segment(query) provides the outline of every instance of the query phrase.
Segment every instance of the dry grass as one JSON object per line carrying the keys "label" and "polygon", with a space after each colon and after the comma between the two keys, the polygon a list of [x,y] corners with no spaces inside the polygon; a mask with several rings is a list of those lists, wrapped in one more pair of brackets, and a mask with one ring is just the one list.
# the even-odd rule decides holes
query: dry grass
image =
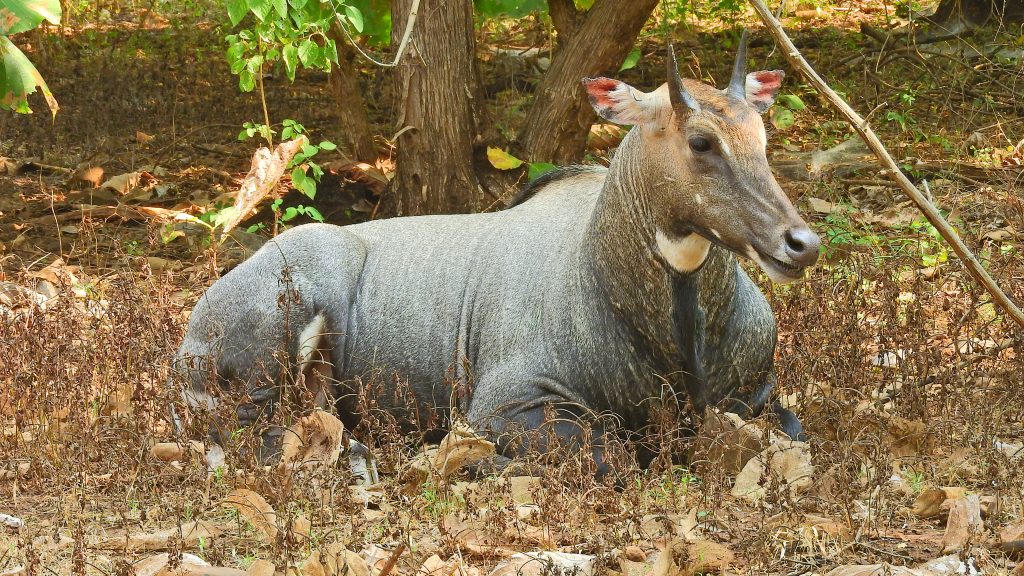
{"label": "dry grass", "polygon": [[[912,504],[930,487],[959,487],[988,499],[984,527],[959,554],[989,574],[1006,574],[1019,562],[999,550],[998,531],[1022,519],[1023,455],[1012,456],[1000,445],[1024,442],[1024,362],[1018,351],[1021,331],[1002,318],[956,262],[941,262],[941,247],[884,183],[884,177],[869,171],[850,177],[784,184],[788,190],[856,209],[815,213],[807,200],[798,205],[832,241],[823,261],[802,284],[778,288],[761,279],[779,319],[778,369],[781,392],[806,424],[815,471],[813,487],[795,494],[770,477],[766,497],[754,505],[730,494],[735,475],[709,463],[709,454],[698,450],[688,467],[664,465],[629,472],[621,487],[592,481],[587,462],[570,459],[541,469],[536,484],[503,476],[432,478],[412,489],[403,475],[421,446],[383,418],[356,431],[379,457],[383,482],[368,490],[354,487],[346,465],[293,476],[253,467],[209,475],[200,457],[186,456],[175,466],[149,455],[154,443],[174,441],[166,411],[175,394],[165,384],[168,362],[180,338],[187,312],[212,277],[209,253],[161,244],[158,227],[85,218],[59,235],[47,216],[81,200],[68,183],[36,175],[0,176],[1,279],[34,288],[38,271],[59,253],[72,265],[77,280],[61,286],[59,268],[49,269],[60,296],[43,311],[0,323],[0,512],[23,519],[22,529],[0,528],[0,571],[24,565],[30,574],[135,574],[134,562],[156,554],[101,540],[119,532],[137,536],[203,520],[223,532],[198,539],[183,533],[161,544],[176,562],[178,551],[196,554],[215,565],[244,569],[263,558],[281,570],[338,546],[370,556],[374,575],[395,557],[392,574],[487,573],[511,552],[540,549],[595,555],[598,571],[631,575],[653,572],[666,533],[721,545],[733,554],[730,571],[757,574],[823,573],[841,564],[885,562],[908,567],[942,555],[945,520],[916,516]],[[1024,215],[1017,182],[988,170],[1013,160],[1007,144],[1021,138],[1021,125],[1001,86],[1020,87],[1020,70],[992,59],[954,73],[903,56],[884,56],[863,42],[850,49],[848,30],[806,35],[810,55],[865,112],[912,91],[920,100],[905,110],[916,120],[912,131],[875,116],[900,159],[956,160],[964,164],[940,171],[918,165],[942,208],[954,212],[961,232],[1012,297],[1024,301],[1020,236]],[[159,150],[175,168],[167,177],[183,196],[231,187],[214,170],[243,170],[245,159],[183,153],[159,121],[175,118],[213,140],[229,141],[238,127],[214,133],[208,103],[190,101],[187,113],[145,109],[129,102],[131,121],[105,136],[97,119],[53,130],[73,164],[100,149],[127,168],[142,147],[127,142],[136,128],[158,134]],[[830,146],[848,134],[812,95],[793,88],[808,104],[793,129],[772,134],[773,142],[806,152]],[[225,497],[243,486],[261,495],[275,512],[277,533],[270,539],[245,514],[222,506]],[[21,145],[0,147],[4,154],[38,153],[48,141],[36,119],[0,128],[25,138]],[[103,92],[71,92],[71,87],[91,85],[87,78],[60,80],[82,105],[66,105],[73,119],[98,106],[112,119],[118,110],[101,106]],[[196,76],[213,85],[231,86],[220,65],[202,60]],[[865,3],[853,6],[848,25],[881,17]],[[845,58],[859,51],[873,60],[870,70]],[[146,64],[140,60],[118,73],[145,76]],[[53,62],[65,56],[94,64],[92,56],[59,52]],[[978,91],[998,95],[988,102],[975,99]],[[188,431],[201,439],[203,422]]]}

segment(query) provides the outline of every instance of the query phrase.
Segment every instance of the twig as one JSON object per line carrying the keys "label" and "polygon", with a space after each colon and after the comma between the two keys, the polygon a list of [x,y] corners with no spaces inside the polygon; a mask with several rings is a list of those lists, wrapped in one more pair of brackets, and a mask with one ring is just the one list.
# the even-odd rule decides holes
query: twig
{"label": "twig", "polygon": [[365,58],[376,65],[383,67],[394,67],[398,64],[406,49],[417,18],[420,0],[412,0],[410,11],[402,39],[392,62],[388,63],[379,61],[374,58],[365,51],[362,48],[352,37],[341,18],[340,13],[336,13],[336,21],[349,42]]}
{"label": "twig", "polygon": [[784,48],[783,53],[792,66],[803,73],[815,89],[829,100],[834,107],[842,113],[875,154],[879,161],[888,171],[899,186],[916,205],[949,244],[973,277],[985,288],[995,303],[1007,313],[1019,326],[1024,327],[1024,314],[1001,289],[934,206],[906,176],[888,153],[882,143],[863,119],[827,85],[802,56],[762,0],[749,0],[752,5],[775,39]]}
{"label": "twig", "polygon": [[400,556],[406,548],[406,542],[400,542],[382,568],[380,572],[379,576],[388,576],[395,566]]}

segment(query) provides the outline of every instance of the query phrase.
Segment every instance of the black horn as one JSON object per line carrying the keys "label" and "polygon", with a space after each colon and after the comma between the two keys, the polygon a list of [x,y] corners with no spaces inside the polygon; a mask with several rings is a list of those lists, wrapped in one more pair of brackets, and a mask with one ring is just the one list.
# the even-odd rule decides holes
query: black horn
{"label": "black horn", "polygon": [[671,103],[674,109],[678,110],[683,109],[693,111],[699,111],[700,106],[684,87],[683,82],[678,70],[678,66],[673,46],[670,43],[668,47],[667,75],[669,86]]}
{"label": "black horn", "polygon": [[726,93],[744,101],[746,97],[745,91],[746,79],[746,60],[748,37],[748,31],[744,30],[742,33],[730,83]]}

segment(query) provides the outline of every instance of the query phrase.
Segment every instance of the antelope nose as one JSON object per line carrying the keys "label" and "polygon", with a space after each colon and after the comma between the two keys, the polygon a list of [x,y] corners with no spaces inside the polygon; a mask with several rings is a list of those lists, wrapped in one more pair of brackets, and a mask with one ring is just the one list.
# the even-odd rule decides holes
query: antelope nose
{"label": "antelope nose", "polygon": [[792,259],[795,263],[801,266],[809,266],[814,264],[818,260],[820,242],[819,237],[809,228],[805,226],[791,228],[785,232],[786,252],[788,257]]}

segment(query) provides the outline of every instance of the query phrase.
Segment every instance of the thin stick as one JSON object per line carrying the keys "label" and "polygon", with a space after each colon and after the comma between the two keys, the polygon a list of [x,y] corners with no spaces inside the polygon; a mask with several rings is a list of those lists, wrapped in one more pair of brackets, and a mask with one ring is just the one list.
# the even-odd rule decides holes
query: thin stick
{"label": "thin stick", "polygon": [[394,67],[398,64],[406,49],[417,18],[420,0],[412,0],[410,11],[402,39],[392,62],[388,63],[379,61],[374,58],[362,49],[357,42],[353,39],[346,26],[342,20],[340,14],[336,14],[336,20],[339,26],[350,43],[365,58],[376,65],[383,67]]}
{"label": "thin stick", "polygon": [[399,558],[406,548],[406,543],[402,541],[395,549],[382,568],[380,572],[379,576],[388,576],[397,563]]}
{"label": "thin stick", "polygon": [[783,48],[783,53],[791,65],[802,72],[819,93],[825,96],[837,110],[841,112],[872,150],[880,162],[897,184],[914,203],[949,244],[971,274],[991,296],[994,302],[1024,328],[1024,314],[999,287],[937,209],[905,175],[886,150],[882,143],[863,119],[829,87],[807,62],[791,41],[776,18],[772,14],[762,0],[749,0],[752,5],[775,39]]}

